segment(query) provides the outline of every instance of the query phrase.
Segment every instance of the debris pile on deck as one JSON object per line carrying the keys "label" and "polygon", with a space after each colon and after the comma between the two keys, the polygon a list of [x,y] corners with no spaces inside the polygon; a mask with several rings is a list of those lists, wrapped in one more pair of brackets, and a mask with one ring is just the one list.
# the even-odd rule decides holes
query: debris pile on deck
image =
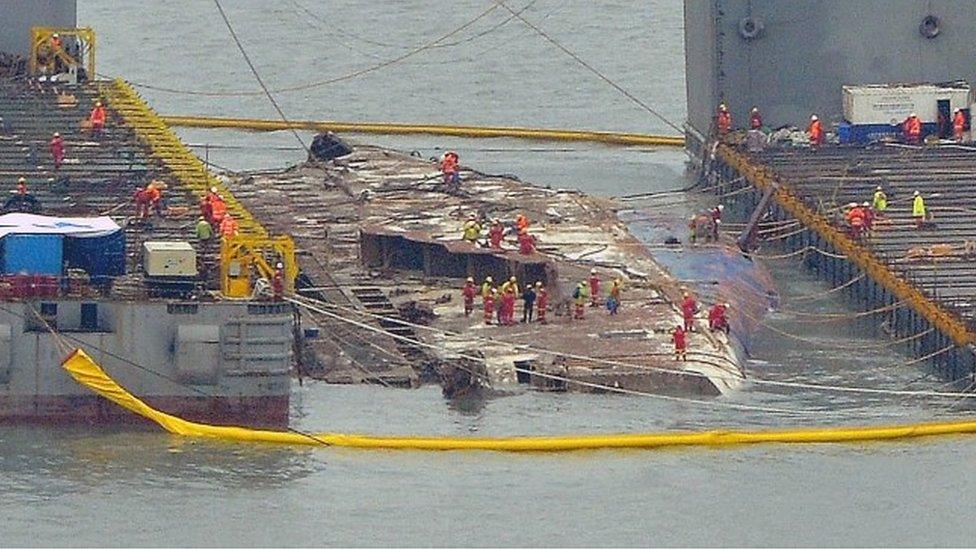
{"label": "debris pile on deck", "polygon": [[[448,192],[435,163],[377,147],[356,146],[351,154],[326,162],[311,162],[276,173],[263,172],[235,177],[227,183],[249,209],[273,231],[292,234],[299,250],[304,295],[321,298],[357,320],[396,334],[401,340],[352,326],[334,318],[312,313],[304,321],[318,326],[309,342],[316,355],[308,367],[318,376],[333,382],[375,382],[402,386],[440,378],[449,394],[484,385],[500,390],[521,380],[549,390],[593,390],[587,384],[562,382],[525,372],[534,371],[585,382],[642,391],[717,394],[742,377],[725,335],[709,333],[703,319],[689,341],[689,361],[675,362],[670,332],[682,319],[677,307],[681,291],[676,280],[651,259],[645,248],[617,218],[613,201],[570,191],[534,187],[510,178],[486,175],[462,168],[460,192]],[[487,275],[498,284],[515,275],[520,286],[542,281],[550,292],[549,324],[484,325],[480,296],[470,317],[463,315],[460,288],[469,275],[480,285]],[[499,218],[508,225],[521,212],[532,220],[529,231],[539,242],[535,254],[520,254],[513,235],[507,235],[501,252],[462,241],[462,226],[472,212],[486,219]],[[623,280],[620,314],[611,318],[603,307],[586,307],[585,320],[571,320],[572,288],[588,278],[591,268],[596,268],[602,283],[601,305],[614,278]],[[397,323],[409,308],[412,320],[435,330]],[[703,376],[681,375],[680,370],[700,372]],[[410,340],[420,340],[438,350],[416,345]],[[519,299],[516,320],[523,314]]]}

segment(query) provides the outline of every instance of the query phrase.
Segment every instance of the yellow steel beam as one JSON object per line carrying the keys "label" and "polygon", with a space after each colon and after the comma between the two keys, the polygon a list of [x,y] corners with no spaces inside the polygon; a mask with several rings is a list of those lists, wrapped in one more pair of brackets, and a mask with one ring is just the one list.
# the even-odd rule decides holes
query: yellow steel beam
{"label": "yellow steel beam", "polygon": [[774,196],[780,206],[808,228],[817,232],[837,250],[899,299],[907,303],[940,331],[949,336],[958,347],[976,342],[976,334],[970,331],[964,322],[929,299],[918,289],[893,272],[869,251],[832,225],[822,216],[813,211],[795,196],[789,184],[767,167],[754,165],[745,157],[724,143],[718,149],[718,155],[727,163],[734,168],[751,184],[760,189],[764,189],[776,181],[780,184]]}
{"label": "yellow steel beam", "polygon": [[599,142],[603,144],[683,147],[685,141],[683,136],[656,135],[600,131],[486,126],[464,126],[412,124],[297,120],[288,121],[246,118],[229,118],[198,116],[161,116],[162,121],[171,126],[178,126],[202,128],[224,128],[257,131],[275,131],[288,129],[379,134],[416,134],[439,135],[470,138],[492,138],[503,137],[534,140]]}

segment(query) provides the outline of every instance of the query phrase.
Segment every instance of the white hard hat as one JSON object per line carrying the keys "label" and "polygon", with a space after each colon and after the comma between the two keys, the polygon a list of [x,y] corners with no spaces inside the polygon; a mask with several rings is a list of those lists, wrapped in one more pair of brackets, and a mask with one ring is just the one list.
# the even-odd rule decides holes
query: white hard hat
{"label": "white hard hat", "polygon": [[597,272],[595,268],[590,270],[590,274],[596,274]]}
{"label": "white hard hat", "polygon": [[955,108],[953,112],[956,113],[960,112],[960,109],[959,108]]}
{"label": "white hard hat", "polygon": [[472,282],[474,281],[473,277],[467,277],[466,281],[468,282]]}
{"label": "white hard hat", "polygon": [[280,269],[283,268],[283,264],[282,262],[278,262],[276,265],[276,268]]}
{"label": "white hard hat", "polygon": [[868,206],[870,205],[868,201],[864,201],[862,204],[862,206]]}
{"label": "white hard hat", "polygon": [[487,276],[485,279],[486,282],[492,282],[493,280],[491,276]]}
{"label": "white hard hat", "polygon": [[717,209],[722,210],[724,209],[724,205],[723,204],[719,204],[717,207]]}
{"label": "white hard hat", "polygon": [[915,112],[911,112],[909,116],[915,118],[913,117],[917,117],[917,114]]}
{"label": "white hard hat", "polygon": [[730,306],[731,306],[729,302],[725,302],[724,305],[726,308],[730,308]]}
{"label": "white hard hat", "polygon": [[217,187],[213,186],[210,188],[210,192],[213,193],[217,193],[218,191]]}
{"label": "white hard hat", "polygon": [[813,121],[817,121],[818,120],[818,116],[814,114],[814,115],[811,116],[811,120]]}
{"label": "white hard hat", "polygon": [[511,276],[509,280],[512,282],[516,282],[517,280],[517,279],[514,275],[512,276]]}
{"label": "white hard hat", "polygon": [[60,136],[59,132],[54,132],[53,137],[60,137]]}
{"label": "white hard hat", "polygon": [[920,195],[919,191],[915,190],[917,191],[914,191],[913,196],[918,196]]}
{"label": "white hard hat", "polygon": [[876,190],[880,191],[882,190],[882,186],[880,185],[879,184],[876,188]]}

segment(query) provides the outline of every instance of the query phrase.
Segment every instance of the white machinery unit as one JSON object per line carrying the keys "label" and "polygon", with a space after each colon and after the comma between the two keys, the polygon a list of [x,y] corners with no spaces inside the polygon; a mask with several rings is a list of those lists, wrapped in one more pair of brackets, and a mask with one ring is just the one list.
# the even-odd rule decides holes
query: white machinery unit
{"label": "white machinery unit", "polygon": [[179,277],[183,278],[196,277],[198,273],[197,269],[195,249],[186,241],[146,241],[143,246],[143,262],[146,275],[153,277]]}
{"label": "white machinery unit", "polygon": [[972,90],[965,81],[945,84],[898,84],[843,86],[843,108],[845,120],[854,125],[863,125],[898,124],[905,120],[913,111],[923,123],[938,123],[940,110],[950,125],[954,108],[968,110],[973,102]]}

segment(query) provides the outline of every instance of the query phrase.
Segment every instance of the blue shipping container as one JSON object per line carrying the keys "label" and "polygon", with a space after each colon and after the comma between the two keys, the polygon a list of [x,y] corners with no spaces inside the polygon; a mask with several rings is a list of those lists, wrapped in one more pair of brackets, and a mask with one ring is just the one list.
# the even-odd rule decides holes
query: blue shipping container
{"label": "blue shipping container", "polygon": [[63,265],[63,235],[56,235],[9,234],[2,239],[3,249],[3,274],[20,274],[61,276]]}
{"label": "blue shipping container", "polygon": [[82,269],[86,271],[94,282],[104,282],[106,278],[123,275],[125,271],[125,238],[124,231],[119,230],[111,234],[99,237],[65,237],[64,255],[69,267]]}

